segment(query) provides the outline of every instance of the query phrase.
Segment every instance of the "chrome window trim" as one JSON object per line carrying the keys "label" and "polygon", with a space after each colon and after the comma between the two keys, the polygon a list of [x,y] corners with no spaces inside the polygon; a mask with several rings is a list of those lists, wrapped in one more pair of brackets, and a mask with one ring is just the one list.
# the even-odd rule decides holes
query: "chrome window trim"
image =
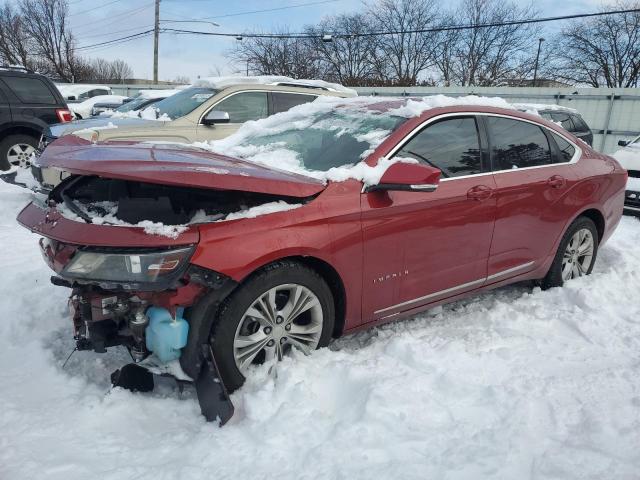
{"label": "chrome window trim", "polygon": [[[203,118],[212,110],[218,105],[222,102],[233,96],[244,93],[263,93],[268,96],[268,94],[272,92],[281,93],[300,95],[314,96],[317,99],[320,95],[304,92],[281,91],[279,90],[276,91],[267,89],[249,89],[247,90],[241,90],[233,92],[226,96],[222,98],[215,103],[201,115],[198,121],[198,126],[205,126],[202,122]],[[245,122],[228,122],[223,125],[241,125]],[[268,111],[269,109],[269,101],[267,96],[267,117],[268,118],[270,116]],[[218,93],[222,93],[223,89]]]}
{"label": "chrome window trim", "polygon": [[[374,315],[392,310],[443,295],[466,289],[473,286],[483,284],[488,281],[494,280],[500,277],[523,270],[534,265],[535,261],[531,261],[524,264],[519,265],[476,280],[435,292],[410,300],[374,311]],[[399,312],[383,317],[384,318],[399,314]]]}
{"label": "chrome window trim", "polygon": [[379,159],[390,160],[395,154],[421,130],[434,122],[445,118],[452,117],[485,116],[491,116],[504,118],[529,123],[541,128],[543,128],[554,134],[558,135],[573,146],[575,150],[574,157],[568,162],[562,162],[536,166],[492,171],[446,178],[441,179],[440,182],[490,175],[523,171],[534,169],[552,167],[577,163],[582,154],[582,149],[574,142],[562,134],[546,126],[531,120],[525,119],[504,114],[500,114],[485,112],[457,112],[453,113],[445,113],[428,119],[417,126],[407,135],[386,155]]}

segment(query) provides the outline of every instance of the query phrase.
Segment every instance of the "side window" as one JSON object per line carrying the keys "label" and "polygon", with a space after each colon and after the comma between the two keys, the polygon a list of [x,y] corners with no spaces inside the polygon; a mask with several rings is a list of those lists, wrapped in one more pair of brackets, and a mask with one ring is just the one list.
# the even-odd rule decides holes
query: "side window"
{"label": "side window", "polygon": [[559,158],[555,159],[553,163],[562,163],[571,161],[576,151],[573,145],[560,136],[554,133],[551,133],[552,136],[557,145],[559,153]]}
{"label": "side window", "polygon": [[550,147],[546,136],[540,127],[530,123],[507,118],[490,116],[486,117],[491,137],[491,150],[494,170],[504,170],[546,165],[551,163]]}
{"label": "side window", "polygon": [[229,113],[230,123],[243,123],[250,120],[256,120],[266,118],[268,114],[267,96],[266,92],[247,92],[233,95],[223,100],[212,109]]}
{"label": "side window", "polygon": [[570,132],[574,131],[575,129],[574,125],[569,114],[565,113],[555,113],[555,112],[551,114],[553,122],[560,122],[562,127],[566,130]]}
{"label": "side window", "polygon": [[317,97],[314,95],[297,94],[277,92],[271,92],[272,100],[272,105],[273,109],[272,114],[283,112],[288,110],[298,105],[314,101]]}
{"label": "side window", "polygon": [[461,117],[442,120],[428,126],[416,135],[397,152],[396,156],[412,158],[441,170],[444,178],[482,173],[479,138],[476,120],[472,117]]}
{"label": "side window", "polygon": [[57,101],[48,87],[43,81],[38,78],[7,76],[2,78],[4,82],[22,102],[33,104],[49,104],[53,105],[57,103]]}

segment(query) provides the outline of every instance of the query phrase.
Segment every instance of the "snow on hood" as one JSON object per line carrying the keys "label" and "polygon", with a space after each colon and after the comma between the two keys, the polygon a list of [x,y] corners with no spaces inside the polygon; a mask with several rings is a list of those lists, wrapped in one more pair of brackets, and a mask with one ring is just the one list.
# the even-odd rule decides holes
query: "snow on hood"
{"label": "snow on hood", "polygon": [[129,97],[118,95],[100,95],[88,99],[82,102],[78,103],[74,103],[68,104],[69,108],[76,114],[86,118],[91,115],[91,111],[94,105],[98,103],[107,103],[122,104],[125,99],[129,98]]}
{"label": "snow on hood", "polygon": [[[615,152],[612,156],[619,162],[621,166],[627,170],[640,172],[640,136],[631,143],[625,147]],[[640,178],[628,177],[627,189],[640,192]]]}
{"label": "snow on hood", "polygon": [[282,76],[222,76],[220,77],[207,77],[198,79],[193,85],[199,87],[207,87],[217,89],[221,89],[235,85],[250,84],[275,85],[279,83],[296,84],[321,88],[353,96],[357,96],[357,92],[341,85],[320,80],[302,79],[294,79],[290,77]]}
{"label": "snow on hood", "polygon": [[56,138],[83,130],[88,129],[93,129],[103,127],[110,124],[122,128],[153,124],[157,122],[148,121],[137,117],[119,117],[97,116],[92,118],[50,125],[48,129],[48,135]]}
{"label": "snow on hood", "polygon": [[[390,165],[397,162],[417,162],[409,158],[380,159],[375,167],[361,162],[376,149],[406,119],[417,117],[428,109],[465,105],[497,107],[514,110],[513,106],[503,99],[473,96],[455,97],[436,95],[428,97],[400,99],[396,97],[361,97],[347,98],[321,97],[313,102],[300,105],[289,110],[258,121],[247,122],[234,134],[222,140],[195,143],[200,147],[222,154],[240,158],[273,168],[313,177],[324,182],[356,179],[368,186],[378,184],[383,174]],[[358,158],[349,159],[348,163],[323,170],[312,169],[306,166],[299,149],[289,141],[282,141],[287,132],[309,133],[315,130],[331,131],[336,140],[343,136],[351,136],[354,141],[367,144]]]}

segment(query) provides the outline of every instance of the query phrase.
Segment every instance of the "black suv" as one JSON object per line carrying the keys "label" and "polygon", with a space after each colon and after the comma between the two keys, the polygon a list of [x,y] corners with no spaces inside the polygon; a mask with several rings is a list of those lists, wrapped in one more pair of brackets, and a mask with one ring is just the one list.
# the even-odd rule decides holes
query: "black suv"
{"label": "black suv", "polygon": [[593,141],[593,134],[592,132],[580,114],[574,111],[555,109],[541,109],[537,111],[542,117],[548,120],[561,123],[562,127],[591,146]]}
{"label": "black suv", "polygon": [[0,170],[8,170],[15,167],[27,168],[30,164],[30,158],[37,146],[41,135],[47,125],[70,121],[72,116],[62,96],[55,85],[48,78],[23,68],[0,66]]}

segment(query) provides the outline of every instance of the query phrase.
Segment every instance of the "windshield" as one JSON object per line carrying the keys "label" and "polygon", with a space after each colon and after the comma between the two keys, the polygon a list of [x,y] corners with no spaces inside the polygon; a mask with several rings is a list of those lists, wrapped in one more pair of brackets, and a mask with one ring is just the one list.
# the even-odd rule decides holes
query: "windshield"
{"label": "windshield", "polygon": [[148,98],[138,97],[126,103],[115,109],[116,112],[124,112],[135,111],[139,109],[140,107],[145,106],[150,103]]}
{"label": "windshield", "polygon": [[263,128],[256,128],[262,122],[256,122],[255,127],[247,126],[251,131],[244,135],[240,134],[219,143],[219,148],[224,146],[226,153],[257,162],[295,171],[312,170],[325,172],[332,168],[356,164],[367,156],[403,122],[406,118],[364,108],[339,108],[323,109],[314,112],[302,105],[286,114],[300,113],[286,122],[275,122],[280,115],[273,116],[270,125],[265,124]]}
{"label": "windshield", "polygon": [[170,96],[154,104],[153,108],[156,109],[157,115],[159,117],[165,114],[172,119],[176,119],[188,114],[194,110],[203,103],[218,92],[217,90],[203,87],[193,87],[181,91]]}

